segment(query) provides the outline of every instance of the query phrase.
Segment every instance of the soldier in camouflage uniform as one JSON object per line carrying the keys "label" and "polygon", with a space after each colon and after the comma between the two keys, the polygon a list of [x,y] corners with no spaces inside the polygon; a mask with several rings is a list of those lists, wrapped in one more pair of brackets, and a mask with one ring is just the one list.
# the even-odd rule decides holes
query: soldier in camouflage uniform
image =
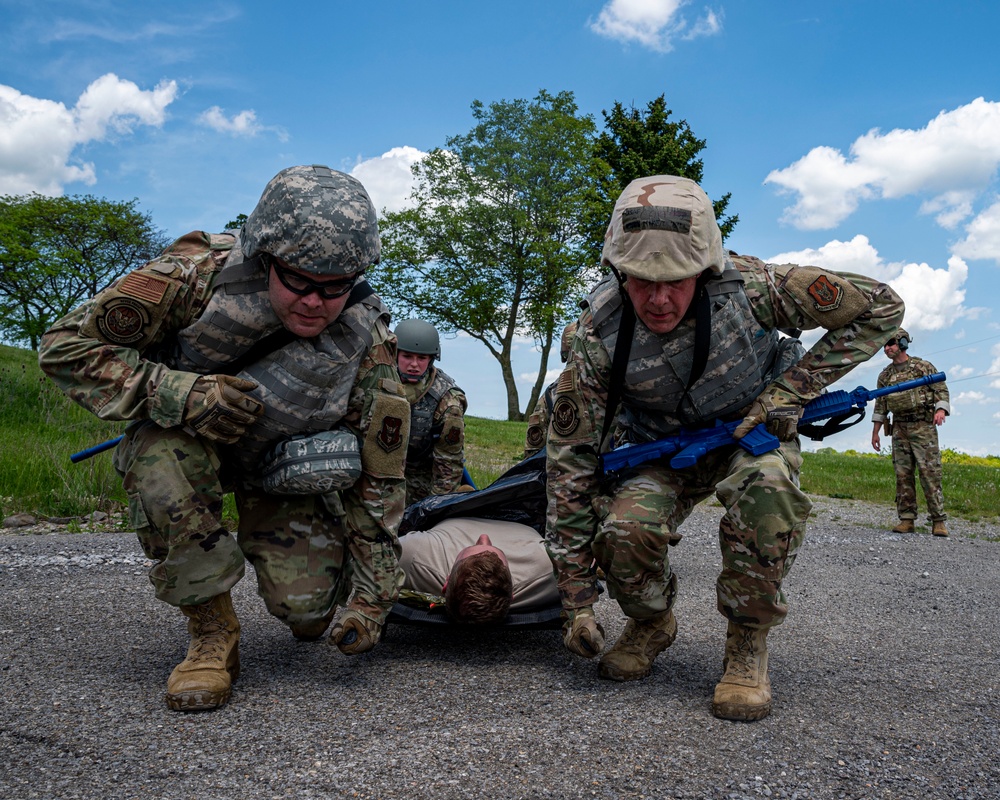
{"label": "soldier in camouflage uniform", "polygon": [[406,461],[406,505],[411,504],[432,495],[448,494],[457,490],[462,483],[464,468],[464,416],[467,406],[466,396],[451,377],[433,364],[440,357],[440,338],[435,326],[422,320],[412,319],[400,322],[394,332],[397,339],[399,380],[411,407],[409,444]]}
{"label": "soldier in camouflage uniform", "polygon": [[[811,504],[799,487],[801,458],[796,426],[803,405],[858,364],[870,358],[894,332],[903,316],[904,304],[891,288],[865,277],[803,266],[766,264],[757,259],[725,252],[709,198],[693,181],[669,175],[633,180],[618,199],[605,239],[602,262],[613,270],[586,299],[566,367],[559,378],[547,440],[548,548],[556,568],[564,613],[563,642],[569,650],[588,659],[600,655],[599,677],[626,682],[647,676],[657,655],[672,644],[678,630],[673,610],[678,586],[667,549],[680,541],[679,527],[697,503],[715,493],[723,508],[719,532],[723,566],[716,583],[718,610],[728,620],[722,677],[715,689],[711,711],[720,718],[755,721],[769,714],[771,702],[766,635],[788,612],[782,584],[802,544]],[[664,457],[601,479],[598,458],[607,430],[618,445],[651,441],[688,429],[741,420],[734,436],[740,439],[762,422],[780,441],[780,448],[756,457],[735,443],[707,453],[692,467],[674,469]],[[597,568],[605,573],[609,593],[629,619],[622,635],[603,656],[604,634],[594,615]],[[827,330],[807,354],[795,338],[780,337],[778,332],[819,327]]]}
{"label": "soldier in camouflage uniform", "polygon": [[[950,412],[950,394],[944,381],[906,391],[877,398],[873,412],[872,446],[878,453],[881,449],[880,430],[884,427],[886,434],[892,437],[892,456],[896,479],[896,504],[899,522],[892,530],[898,533],[913,533],[917,513],[916,472],[918,471],[932,525],[932,535],[948,537],[942,487],[942,466],[937,427],[942,425]],[[892,362],[879,374],[877,387],[882,388],[938,372],[930,362],[908,354],[910,335],[901,328],[895,336],[884,345],[884,353]]]}
{"label": "soldier in camouflage uniform", "polygon": [[[544,449],[546,433],[548,429],[555,394],[556,382],[548,385],[536,404],[533,411],[528,420],[523,458],[528,458]],[[573,321],[564,328],[561,338],[560,351],[560,357],[563,364],[568,360],[570,343],[577,327],[577,322]]]}
{"label": "soldier in camouflage uniform", "polygon": [[[348,604],[329,637],[347,655],[374,647],[402,582],[396,532],[404,506],[403,470],[410,410],[397,384],[395,341],[388,327],[389,312],[364,279],[364,270],[378,261],[380,249],[375,209],[361,183],[320,165],[285,169],[269,182],[242,230],[219,234],[192,232],[173,244],[158,258],[127,275],[54,324],[41,340],[40,367],[75,401],[104,419],[131,421],[114,457],[128,496],[130,518],[145,553],[154,563],[149,575],[158,597],[188,617],[189,651],[167,680],[168,707],[190,712],[223,706],[239,673],[239,625],[229,593],[251,561],[266,608],[303,640],[320,639],[339,604]],[[223,496],[234,491],[240,521],[235,538],[222,525]],[[286,459],[290,444],[307,457]],[[357,470],[340,470],[353,456]],[[313,488],[301,483],[315,469]]]}

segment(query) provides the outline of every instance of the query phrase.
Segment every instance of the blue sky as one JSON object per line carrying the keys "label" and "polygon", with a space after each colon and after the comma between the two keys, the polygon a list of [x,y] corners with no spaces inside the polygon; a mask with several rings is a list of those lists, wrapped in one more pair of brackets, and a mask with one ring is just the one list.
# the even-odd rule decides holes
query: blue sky
{"label": "blue sky", "polygon": [[[944,4],[909,0],[827,3],[675,0],[507,0],[503,3],[439,2],[298,3],[0,0],[0,194],[90,194],[116,200],[135,199],[168,234],[220,229],[228,220],[253,208],[265,183],[281,168],[319,162],[358,175],[379,207],[401,208],[409,191],[409,164],[472,126],[470,104],[568,90],[598,123],[615,102],[640,107],[663,93],[673,114],[706,141],[704,187],[712,198],[731,191],[730,211],[741,217],[728,246],[770,261],[810,263],[877,276],[893,285],[908,304],[905,326],[913,336],[912,351],[948,373],[954,412],[941,431],[942,445],[975,454],[1000,454],[1000,194],[1000,74],[994,53],[1000,6],[992,0]],[[442,366],[468,393],[471,415],[504,418],[506,405],[499,369],[483,346],[462,336],[444,339]],[[528,341],[514,357],[523,406],[538,363]],[[879,354],[836,387],[872,386],[886,360]],[[869,422],[822,444],[869,451]]]}

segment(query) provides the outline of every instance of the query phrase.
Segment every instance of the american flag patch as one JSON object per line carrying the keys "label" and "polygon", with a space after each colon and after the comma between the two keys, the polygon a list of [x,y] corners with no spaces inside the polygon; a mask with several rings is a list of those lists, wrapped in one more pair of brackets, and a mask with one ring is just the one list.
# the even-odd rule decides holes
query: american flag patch
{"label": "american flag patch", "polygon": [[169,286],[169,282],[160,278],[141,272],[133,272],[124,278],[118,287],[120,292],[157,305],[163,298]]}

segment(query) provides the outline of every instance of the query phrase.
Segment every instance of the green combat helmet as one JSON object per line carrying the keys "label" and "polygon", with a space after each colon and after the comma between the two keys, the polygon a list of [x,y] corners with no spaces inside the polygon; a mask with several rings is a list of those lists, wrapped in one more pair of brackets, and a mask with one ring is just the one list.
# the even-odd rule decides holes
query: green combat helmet
{"label": "green combat helmet", "polygon": [[410,319],[399,323],[394,332],[397,339],[397,350],[426,355],[431,355],[435,359],[440,359],[440,339],[436,328],[428,322],[417,319]]}
{"label": "green combat helmet", "polygon": [[248,259],[263,251],[279,259],[293,269],[320,276],[350,276],[363,271],[380,260],[380,244],[376,212],[367,192],[356,178],[320,165],[290,167],[280,172],[268,183],[258,203],[249,216],[241,231],[241,248]]}
{"label": "green combat helmet", "polygon": [[899,328],[896,333],[895,338],[898,345],[899,349],[904,351],[907,350],[912,340],[909,334],[906,330]]}
{"label": "green combat helmet", "polygon": [[675,281],[698,275],[708,269],[717,274],[723,271],[725,258],[721,235],[710,199],[696,183],[687,178],[660,175],[634,179],[623,191],[616,203],[606,235],[602,255],[602,264],[613,267],[623,274],[650,281]]}

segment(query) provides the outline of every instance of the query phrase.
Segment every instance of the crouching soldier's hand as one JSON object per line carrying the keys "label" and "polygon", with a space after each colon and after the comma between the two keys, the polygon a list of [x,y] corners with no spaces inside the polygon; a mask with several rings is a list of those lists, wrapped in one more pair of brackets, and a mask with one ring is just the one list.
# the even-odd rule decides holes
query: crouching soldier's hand
{"label": "crouching soldier's hand", "polygon": [[374,647],[381,638],[382,626],[353,610],[347,610],[333,626],[329,640],[330,644],[337,646],[340,651],[347,655],[356,655],[366,652]]}
{"label": "crouching soldier's hand", "polygon": [[753,402],[747,415],[733,433],[734,438],[741,439],[762,423],[766,424],[767,431],[782,441],[793,441],[798,434],[797,425],[803,411],[803,403],[801,399],[777,387],[769,387]]}
{"label": "crouching soldier's hand", "polygon": [[564,620],[562,628],[563,641],[566,648],[575,654],[587,658],[592,658],[600,654],[604,647],[605,642],[603,628],[596,620],[592,605],[580,608],[564,610]]}
{"label": "crouching soldier's hand", "polygon": [[186,401],[183,421],[196,434],[224,444],[232,444],[238,441],[248,428],[264,412],[264,405],[246,393],[258,387],[256,382],[226,375],[206,375],[197,379]]}

